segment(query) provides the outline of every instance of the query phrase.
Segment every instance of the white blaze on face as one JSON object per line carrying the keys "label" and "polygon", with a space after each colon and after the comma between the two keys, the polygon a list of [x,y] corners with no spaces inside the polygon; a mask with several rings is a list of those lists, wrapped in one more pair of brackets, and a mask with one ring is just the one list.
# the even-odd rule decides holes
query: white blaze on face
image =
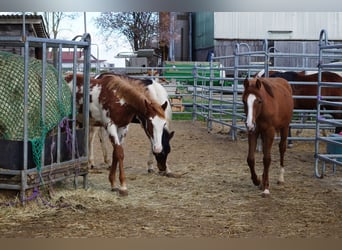
{"label": "white blaze on face", "polygon": [[162,152],[163,147],[162,146],[162,140],[163,128],[164,128],[166,124],[166,120],[159,117],[160,116],[155,116],[155,117],[151,119],[151,120],[153,127],[153,139],[151,136],[152,149],[154,153],[158,153]]}
{"label": "white blaze on face", "polygon": [[255,125],[253,121],[253,111],[254,101],[256,100],[256,96],[253,94],[249,94],[247,100],[247,118],[246,125],[249,131],[253,131],[255,129]]}

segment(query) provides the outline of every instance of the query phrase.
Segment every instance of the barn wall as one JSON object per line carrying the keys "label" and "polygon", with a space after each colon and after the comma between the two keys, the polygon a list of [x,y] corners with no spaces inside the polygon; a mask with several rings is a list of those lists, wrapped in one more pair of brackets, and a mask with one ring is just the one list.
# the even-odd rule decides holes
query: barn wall
{"label": "barn wall", "polygon": [[206,61],[210,60],[210,56],[214,49],[214,16],[213,12],[193,12],[192,15],[192,24],[193,24],[192,37],[193,61]]}
{"label": "barn wall", "polygon": [[215,25],[214,36],[215,39],[251,39],[296,40],[318,40],[320,32],[323,29],[327,30],[329,40],[341,40],[342,28],[342,12],[214,12],[214,21]]}
{"label": "barn wall", "polygon": [[[271,58],[270,66],[283,67],[291,67],[302,68],[306,67],[313,68],[317,67],[318,63],[318,57],[319,41],[289,41],[267,40],[268,46],[268,51],[275,52],[275,56]],[[244,40],[235,39],[231,40],[216,40],[215,42],[214,55],[217,57],[233,55],[236,44],[246,44],[249,46],[240,46],[240,52],[245,52],[264,51],[264,46],[265,40]],[[249,59],[245,56],[240,57],[239,64],[244,65],[249,64],[248,60],[252,63],[260,63],[264,62],[265,58],[264,56],[256,56]],[[220,61],[224,66],[230,67],[234,65],[233,59],[224,59]],[[277,53],[282,54],[287,54],[290,56],[277,56]],[[332,44],[335,43],[339,43],[339,41],[328,41]],[[292,56],[296,54],[298,56]]]}
{"label": "barn wall", "polygon": [[[243,40],[233,39],[231,40],[215,40],[214,53],[214,55],[219,57],[223,56],[227,56],[234,55],[234,53],[235,47],[237,43],[244,44],[248,44],[248,49],[247,46],[242,46],[241,49],[242,52],[255,51],[262,51],[264,42],[263,40]],[[230,67],[234,65],[234,60],[231,58],[227,59],[219,60],[221,61],[219,62],[228,67]],[[239,59],[239,64],[246,64],[249,62],[248,61],[247,57],[243,57]],[[253,57],[252,59],[251,57],[251,62],[259,62],[263,60],[264,60],[264,58],[258,57]]]}
{"label": "barn wall", "polygon": [[[0,35],[6,37],[6,36],[11,37],[18,36],[19,38],[22,34],[22,30],[23,28],[22,24],[0,24]],[[3,51],[12,53],[22,55],[24,54],[24,50],[22,47],[5,45],[0,45],[0,50]],[[29,54],[32,58],[33,57],[41,59],[41,49],[31,47],[29,50]],[[26,35],[29,36],[36,36],[36,35],[30,24],[26,24]]]}

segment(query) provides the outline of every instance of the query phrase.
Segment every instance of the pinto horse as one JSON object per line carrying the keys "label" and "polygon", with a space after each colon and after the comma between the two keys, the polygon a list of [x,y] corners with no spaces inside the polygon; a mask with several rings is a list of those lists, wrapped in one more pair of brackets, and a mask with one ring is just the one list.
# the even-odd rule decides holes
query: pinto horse
{"label": "pinto horse", "polygon": [[[165,110],[165,115],[167,123],[163,131],[163,135],[162,139],[163,145],[163,151],[158,154],[154,154],[157,162],[158,169],[165,169],[165,171],[159,171],[159,174],[164,175],[168,177],[176,177],[171,171],[167,163],[167,157],[171,150],[171,147],[169,141],[174,137],[174,131],[170,132],[170,122],[172,118],[172,113],[171,104],[169,100],[168,94],[166,90],[160,83],[155,80],[151,80],[145,79],[143,82],[151,98],[161,105],[167,101],[168,104]],[[94,161],[93,146],[95,137],[98,132],[100,140],[102,150],[105,163],[109,163],[109,160],[107,156],[107,152],[105,144],[104,135],[105,131],[102,127],[92,126],[91,128],[90,139],[89,152],[90,150],[89,159],[90,163],[93,168],[95,166]],[[153,153],[152,148],[149,153],[147,164],[147,169],[149,173],[155,172],[153,164]],[[106,72],[95,76],[95,79],[100,79],[107,75],[113,75],[114,73],[110,72]],[[132,123],[140,123],[142,124],[138,117],[137,117],[132,120]]]}
{"label": "pinto horse", "polygon": [[[247,162],[250,169],[252,182],[258,187],[261,183],[262,195],[264,197],[269,195],[269,178],[268,174],[271,161],[271,150],[276,131],[280,133],[280,141],[279,145],[280,159],[280,164],[281,168],[278,183],[284,183],[284,156],[286,149],[286,145],[290,122],[292,118],[293,106],[292,90],[288,82],[282,78],[256,78],[248,80],[247,77],[244,82],[244,91],[242,97],[245,113],[247,118],[246,125],[248,132],[248,142],[249,146],[248,153]],[[255,171],[255,154],[257,143],[257,138],[261,135],[263,155],[263,162],[264,168],[261,182]]]}
{"label": "pinto horse", "polygon": [[[146,87],[143,80],[136,79],[123,75],[107,75],[100,79],[91,79],[90,84],[89,110],[90,114],[90,124],[95,125],[100,124],[105,127],[112,145],[113,146],[112,163],[109,175],[109,180],[113,191],[118,191],[120,195],[128,195],[124,170],[124,152],[122,144],[128,130],[128,126],[134,117],[138,117],[143,123],[143,127],[151,142],[153,153],[157,155],[163,153],[163,130],[166,125],[165,110],[168,104],[166,101],[162,106],[155,102],[146,91]],[[64,78],[72,91],[74,84],[77,86],[76,101],[79,107],[78,112],[82,113],[83,80],[79,79],[81,76],[76,76],[76,83],[73,84],[74,75],[68,75]],[[117,165],[119,168],[119,175],[120,187],[115,185]],[[160,169],[162,172],[166,169]]]}

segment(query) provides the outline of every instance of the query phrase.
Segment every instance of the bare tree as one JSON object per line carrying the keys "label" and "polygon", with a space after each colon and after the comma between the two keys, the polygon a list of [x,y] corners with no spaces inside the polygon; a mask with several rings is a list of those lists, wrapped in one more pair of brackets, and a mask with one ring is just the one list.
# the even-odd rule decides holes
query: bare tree
{"label": "bare tree", "polygon": [[158,32],[158,23],[159,18],[158,13],[154,12],[105,12],[107,13],[102,13],[99,17],[95,19],[95,23],[97,26],[107,38],[112,35],[117,31],[126,37],[130,44],[132,49],[136,51],[139,49],[148,48],[153,37],[157,36]]}
{"label": "bare tree", "polygon": [[76,18],[79,14],[80,13],[70,12],[44,12],[42,15],[47,29],[51,37],[51,38],[56,39],[58,35],[60,25],[62,20],[66,20],[67,19],[72,20]]}
{"label": "bare tree", "polygon": [[[73,12],[67,13],[69,12],[43,12],[42,14],[45,25],[48,32],[50,36],[50,38],[55,39],[57,38],[60,26],[62,20],[66,20],[67,19],[71,20],[75,19],[78,15],[78,13]],[[57,68],[57,57],[58,59],[57,53],[57,49],[55,48],[53,49],[52,50],[52,59],[53,63]]]}

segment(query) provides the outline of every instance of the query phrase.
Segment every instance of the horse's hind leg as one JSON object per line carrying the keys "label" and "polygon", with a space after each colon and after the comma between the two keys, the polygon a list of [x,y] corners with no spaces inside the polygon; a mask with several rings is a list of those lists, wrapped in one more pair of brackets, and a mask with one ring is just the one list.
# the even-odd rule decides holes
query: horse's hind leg
{"label": "horse's hind leg", "polygon": [[105,164],[109,165],[110,164],[110,160],[107,153],[106,143],[105,139],[106,135],[106,132],[104,128],[102,127],[100,127],[98,135],[99,135],[100,142],[103,156]]}
{"label": "horse's hind leg", "polygon": [[100,127],[90,126],[89,131],[89,160],[89,164],[92,170],[95,166],[94,155],[94,142],[95,136],[99,128]]}

